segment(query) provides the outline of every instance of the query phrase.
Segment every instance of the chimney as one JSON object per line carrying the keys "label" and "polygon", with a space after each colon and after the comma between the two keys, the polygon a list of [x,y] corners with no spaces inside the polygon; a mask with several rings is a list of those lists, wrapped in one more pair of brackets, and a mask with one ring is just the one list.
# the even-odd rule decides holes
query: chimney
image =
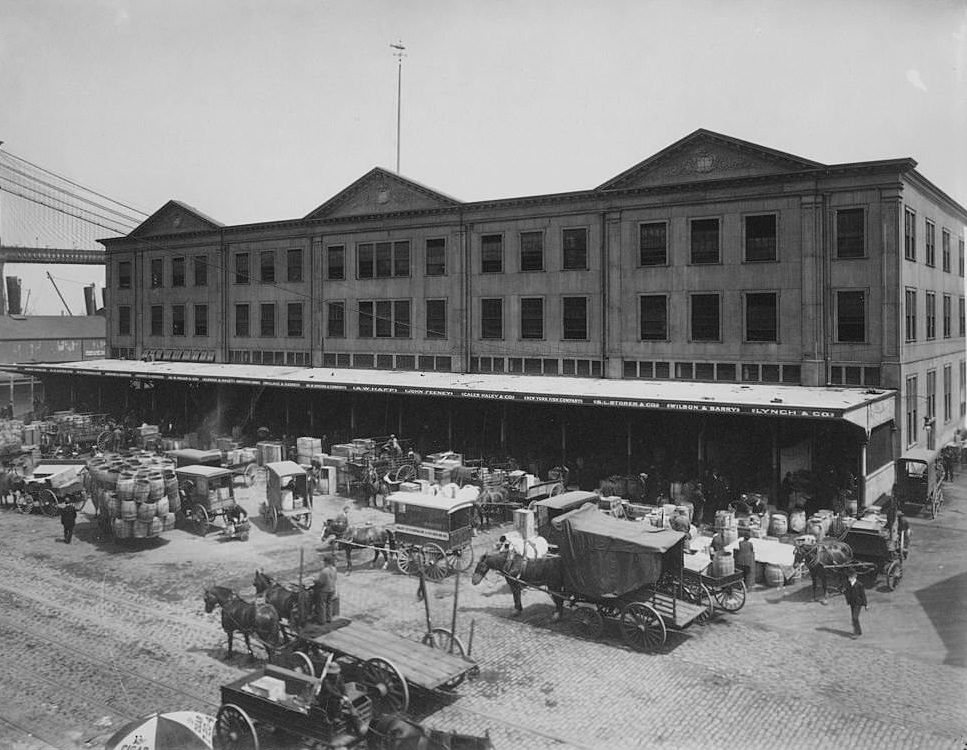
{"label": "chimney", "polygon": [[21,302],[21,280],[19,277],[5,276],[8,305],[8,315],[22,315]]}
{"label": "chimney", "polygon": [[94,283],[84,287],[84,293],[85,309],[86,315],[91,316],[96,315],[97,311],[95,293],[96,295],[96,287]]}

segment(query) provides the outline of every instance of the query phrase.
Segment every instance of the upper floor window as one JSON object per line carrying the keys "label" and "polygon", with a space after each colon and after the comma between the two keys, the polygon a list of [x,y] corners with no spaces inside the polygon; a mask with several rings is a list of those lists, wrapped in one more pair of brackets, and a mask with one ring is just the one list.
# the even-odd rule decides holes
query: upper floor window
{"label": "upper floor window", "polygon": [[642,295],[639,300],[640,340],[645,341],[663,341],[668,339],[668,326],[667,299],[666,295]]}
{"label": "upper floor window", "polygon": [[911,208],[904,207],[904,256],[907,260],[916,261],[916,214]]}
{"label": "upper floor window", "polygon": [[276,334],[276,305],[273,303],[262,303],[260,306],[260,327],[259,334],[263,337],[274,337]]}
{"label": "upper floor window", "polygon": [[521,309],[520,330],[522,339],[542,339],[544,336],[544,302],[543,298],[537,297],[521,298]]}
{"label": "upper floor window", "polygon": [[360,338],[410,338],[410,304],[408,300],[379,300],[377,301],[360,301],[359,306],[358,334]]}
{"label": "upper floor window", "polygon": [[925,220],[925,265],[932,267],[936,267],[935,231],[935,226],[933,222],[929,220]]}
{"label": "upper floor window", "polygon": [[745,216],[745,260],[750,262],[763,261],[777,261],[777,218],[775,214]]}
{"label": "upper floor window", "polygon": [[303,282],[303,252],[301,248],[292,248],[287,250],[286,256],[287,278],[288,282]]}
{"label": "upper floor window", "polygon": [[117,266],[118,273],[117,288],[120,289],[128,289],[132,288],[132,263],[129,261],[120,261]]}
{"label": "upper floor window", "polygon": [[185,336],[185,304],[172,305],[172,336]]}
{"label": "upper floor window", "polygon": [[432,239],[427,239],[425,247],[426,254],[425,261],[425,276],[441,276],[446,274],[446,240],[443,238],[434,238]]}
{"label": "upper floor window", "polygon": [[866,253],[865,246],[865,213],[863,208],[851,208],[836,211],[836,249],[837,257],[841,259],[858,258],[864,257]]}
{"label": "upper floor window", "polygon": [[172,259],[172,287],[185,287],[185,257],[176,257]]}
{"label": "upper floor window", "polygon": [[126,305],[118,307],[118,336],[127,336],[131,334],[131,307]]}
{"label": "upper floor window", "polygon": [[481,301],[481,339],[503,339],[503,300],[500,298],[483,298]]}
{"label": "upper floor window", "polygon": [[163,336],[163,306],[159,305],[152,305],[150,311],[150,336]]}
{"label": "upper floor window", "polygon": [[447,304],[445,299],[431,299],[426,301],[426,339],[447,339]]}
{"label": "upper floor window", "polygon": [[668,261],[667,240],[667,222],[650,222],[639,224],[639,266],[645,266],[666,265]]}
{"label": "upper floor window", "polygon": [[248,252],[243,252],[235,254],[235,284],[249,284],[250,278],[250,269],[249,265],[250,261]]}
{"label": "upper floor window", "polygon": [[838,291],[836,295],[837,335],[837,341],[843,343],[861,343],[866,341],[865,324],[865,291],[858,290]]}
{"label": "upper floor window", "polygon": [[720,262],[720,252],[719,219],[713,218],[711,219],[695,219],[690,221],[690,246],[691,250],[690,259],[691,264],[715,264]]}
{"label": "upper floor window", "polygon": [[155,258],[150,261],[150,284],[151,288],[161,288],[163,285],[163,258]]}
{"label": "upper floor window", "polygon": [[774,293],[746,293],[745,298],[746,335],[745,340],[751,342],[778,342],[778,295]]}
{"label": "upper floor window", "polygon": [[249,304],[235,304],[235,337],[248,337],[250,334],[250,308]]}
{"label": "upper floor window", "polygon": [[503,273],[503,235],[495,234],[490,235],[483,235],[481,238],[481,273]]}
{"label": "upper floor window", "polygon": [[952,296],[944,294],[942,302],[942,314],[943,336],[945,338],[950,338],[952,334]]}
{"label": "upper floor window", "polygon": [[588,298],[582,297],[563,297],[563,326],[562,331],[564,340],[588,340]]}
{"label": "upper floor window", "polygon": [[926,340],[933,340],[936,336],[936,294],[933,292],[925,292],[925,309],[926,331]]}
{"label": "upper floor window", "polygon": [[905,292],[905,340],[908,342],[917,340],[917,294],[916,290],[908,289]]}
{"label": "upper floor window", "polygon": [[543,232],[521,232],[519,237],[520,243],[520,271],[540,271],[544,270],[544,261]]}
{"label": "upper floor window", "polygon": [[272,250],[261,251],[260,256],[260,280],[264,283],[274,283],[276,280],[276,253]]}
{"label": "upper floor window", "polygon": [[359,279],[376,278],[408,277],[410,273],[410,242],[406,241],[363,243],[357,245],[357,274]]}
{"label": "upper floor window", "polygon": [[334,245],[327,248],[327,257],[326,261],[327,267],[327,278],[330,280],[345,280],[345,247],[342,245]]}
{"label": "upper floor window", "polygon": [[958,243],[958,250],[959,254],[958,261],[958,272],[960,277],[965,277],[965,243],[964,239],[960,239]]}
{"label": "upper floor window", "polygon": [[907,446],[914,444],[918,438],[918,389],[917,376],[911,376],[906,379],[906,440]]}
{"label": "upper floor window", "polygon": [[195,324],[194,335],[200,337],[204,337],[208,336],[208,304],[196,304],[194,307],[194,322]]}
{"label": "upper floor window", "polygon": [[694,294],[690,296],[691,308],[691,340],[696,341],[720,341],[720,303],[718,294]]}
{"label": "upper floor window", "polygon": [[959,299],[959,336],[964,338],[967,333],[967,315],[965,315],[965,297],[961,296]]}
{"label": "upper floor window", "polygon": [[194,285],[198,287],[203,287],[208,285],[208,263],[207,256],[200,255],[194,257],[193,263],[194,271]]}
{"label": "upper floor window", "polygon": [[943,228],[942,233],[942,270],[947,273],[951,273],[951,236],[949,230]]}
{"label": "upper floor window", "polygon": [[586,228],[568,228],[563,230],[562,235],[563,253],[562,266],[564,270],[583,270],[588,268],[587,248],[588,240],[588,232]]}
{"label": "upper floor window", "polygon": [[329,302],[327,305],[327,336],[334,338],[342,338],[346,336],[345,323],[345,302],[339,301],[337,302]]}
{"label": "upper floor window", "polygon": [[299,302],[294,303],[287,303],[287,319],[286,326],[287,336],[299,338],[303,337],[303,304]]}

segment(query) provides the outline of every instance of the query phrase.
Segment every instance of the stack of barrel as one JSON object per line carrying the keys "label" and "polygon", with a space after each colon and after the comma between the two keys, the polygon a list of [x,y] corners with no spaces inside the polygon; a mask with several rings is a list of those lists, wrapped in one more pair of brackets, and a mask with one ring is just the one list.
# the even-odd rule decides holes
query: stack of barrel
{"label": "stack of barrel", "polygon": [[138,539],[153,538],[175,527],[176,514],[181,508],[180,496],[173,461],[146,452],[124,457],[110,454],[93,458],[87,461],[95,503],[99,514],[110,524],[115,537],[121,539],[133,538]]}

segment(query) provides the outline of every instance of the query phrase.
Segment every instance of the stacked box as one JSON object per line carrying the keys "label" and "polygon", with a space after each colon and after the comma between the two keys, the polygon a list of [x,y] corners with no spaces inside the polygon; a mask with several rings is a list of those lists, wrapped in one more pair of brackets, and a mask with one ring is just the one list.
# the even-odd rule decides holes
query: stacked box
{"label": "stacked box", "polygon": [[356,453],[356,447],[352,444],[335,444],[331,446],[331,455],[337,457],[341,457],[349,460],[355,457]]}

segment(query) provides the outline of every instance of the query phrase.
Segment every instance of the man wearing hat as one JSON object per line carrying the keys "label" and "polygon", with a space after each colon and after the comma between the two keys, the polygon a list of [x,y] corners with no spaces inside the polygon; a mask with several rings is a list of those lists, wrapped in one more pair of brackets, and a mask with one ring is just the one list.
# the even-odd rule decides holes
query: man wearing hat
{"label": "man wearing hat", "polygon": [[846,601],[849,605],[851,610],[852,623],[854,632],[853,636],[854,640],[862,635],[862,630],[859,619],[861,608],[868,610],[868,606],[865,588],[858,580],[856,570],[851,570],[848,577],[848,582],[844,589],[844,596]]}
{"label": "man wearing hat", "polygon": [[323,567],[317,576],[313,586],[313,591],[315,598],[315,608],[318,619],[321,623],[330,623],[332,619],[333,600],[336,594],[337,569],[332,555],[328,554],[323,557]]}
{"label": "man wearing hat", "polygon": [[336,661],[331,661],[326,670],[318,697],[318,703],[324,709],[329,720],[333,722],[339,717],[345,690],[340,666]]}
{"label": "man wearing hat", "polygon": [[65,543],[70,544],[74,530],[78,513],[74,505],[68,502],[60,509],[61,521],[63,527],[64,539]]}

